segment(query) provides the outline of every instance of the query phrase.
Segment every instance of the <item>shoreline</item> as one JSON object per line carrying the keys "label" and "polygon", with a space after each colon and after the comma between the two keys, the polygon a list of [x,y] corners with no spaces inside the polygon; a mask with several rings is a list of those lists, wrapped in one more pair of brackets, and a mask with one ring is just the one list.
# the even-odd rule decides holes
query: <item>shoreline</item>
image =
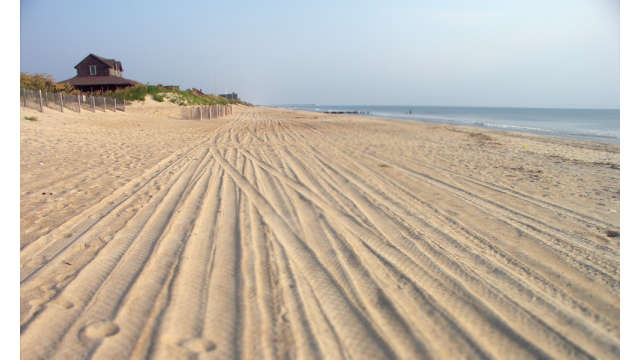
{"label": "shoreline", "polygon": [[[478,121],[482,124],[466,123],[459,120],[427,120],[415,119],[404,117],[398,117],[402,115],[389,115],[353,114],[349,113],[348,115],[387,119],[397,121],[408,121],[422,123],[429,123],[456,126],[466,126],[475,128],[499,131],[521,133],[543,136],[553,137],[563,139],[582,141],[588,141],[615,144],[620,145],[620,138],[615,136],[576,134],[565,132],[558,133],[553,130],[545,129],[528,129],[520,128],[516,125],[507,125],[499,126],[485,125],[482,121]],[[606,110],[619,111],[619,109],[597,109],[541,108],[521,108],[499,107],[456,107],[462,109],[466,108],[489,109],[517,109],[540,110]],[[312,113],[324,113],[326,112],[319,110],[318,111],[303,109],[293,109],[284,107],[279,109],[298,111],[306,111]],[[433,107],[436,108],[453,108],[451,107]],[[511,127],[514,129],[507,129],[504,127]],[[338,115],[338,114],[325,113],[331,115]],[[348,108],[354,108],[353,105]]]}

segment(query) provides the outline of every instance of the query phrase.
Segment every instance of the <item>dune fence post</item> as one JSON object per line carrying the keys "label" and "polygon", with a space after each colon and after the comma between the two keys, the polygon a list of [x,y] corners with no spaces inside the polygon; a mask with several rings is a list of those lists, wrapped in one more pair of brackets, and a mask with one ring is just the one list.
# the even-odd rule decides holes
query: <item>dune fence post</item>
{"label": "dune fence post", "polygon": [[95,96],[92,95],[91,98],[92,112],[96,113],[95,112]]}
{"label": "dune fence post", "polygon": [[48,106],[48,95],[46,90],[45,89],[44,96],[44,105],[47,106]]}
{"label": "dune fence post", "polygon": [[59,96],[60,104],[60,108],[61,112],[65,111],[63,109],[63,97],[61,93],[59,93],[58,96]]}
{"label": "dune fence post", "polygon": [[39,89],[38,92],[39,100],[39,104],[40,112],[43,112],[43,107],[42,94],[42,90]]}
{"label": "dune fence post", "polygon": [[80,112],[81,111],[80,106],[81,106],[80,101],[80,95],[78,95],[76,96],[77,102],[77,108],[78,110],[76,111]]}
{"label": "dune fence post", "polygon": [[114,100],[114,112],[117,112],[117,98],[113,98]]}

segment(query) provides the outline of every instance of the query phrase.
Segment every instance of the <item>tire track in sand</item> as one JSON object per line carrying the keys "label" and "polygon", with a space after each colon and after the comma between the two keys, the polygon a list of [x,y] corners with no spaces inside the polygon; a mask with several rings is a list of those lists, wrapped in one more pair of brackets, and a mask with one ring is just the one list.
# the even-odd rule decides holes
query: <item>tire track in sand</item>
{"label": "tire track in sand", "polygon": [[[116,328],[113,323],[103,319],[112,317],[123,297],[137,277],[172,214],[198,164],[193,162],[178,173],[178,180],[164,196],[157,206],[155,202],[138,216],[125,231],[119,232],[101,251],[99,260],[91,261],[59,295],[64,301],[66,310],[61,313],[57,307],[46,307],[21,335],[21,354],[27,358],[46,357],[55,357],[55,350],[61,348],[64,353],[72,347],[77,348],[86,329],[94,324],[97,329],[95,335],[91,330],[88,338],[91,342],[101,339],[99,330],[103,330],[112,335]],[[94,323],[79,321],[79,319],[102,318]],[[54,325],[59,331],[45,331]],[[151,217],[144,219],[147,211],[152,213]]]}
{"label": "tire track in sand", "polygon": [[[484,281],[479,281],[487,276],[500,279],[493,270],[482,276],[474,275],[475,271],[471,269],[462,269],[450,259],[460,259],[460,253],[453,253],[451,257],[427,243],[421,241],[415,234],[416,229],[402,228],[401,221],[395,224],[387,223],[388,227],[395,233],[402,234],[408,239],[413,239],[414,244],[421,244],[421,251],[416,252],[415,248],[403,246],[403,241],[399,240],[393,242],[398,246],[407,248],[406,253],[429,254],[429,259],[427,263],[414,258],[418,263],[422,263],[429,268],[435,265],[427,265],[434,262],[439,270],[450,269],[444,272],[449,275],[439,275],[440,279],[450,277],[454,283],[463,284],[477,293],[484,295],[477,301],[491,303],[494,309],[500,309],[504,314],[506,310],[513,309],[510,315],[507,310],[508,318],[529,318],[529,322],[524,322],[521,328],[529,331],[537,328],[536,336],[542,336],[541,343],[546,344],[550,342],[558,345],[562,348],[567,346],[567,340],[561,335],[557,334],[543,321],[539,318],[530,314],[523,317],[523,310],[525,314],[529,311],[512,301],[494,287],[486,284],[480,284]],[[362,192],[373,199],[379,198],[373,189],[369,188],[360,180],[353,177],[347,169],[336,169],[330,178],[336,179],[349,174],[350,183],[359,187]],[[540,314],[547,314],[550,310],[565,319],[563,325],[571,324],[576,325],[582,320],[574,315],[567,316],[564,312],[559,312],[552,307],[548,306]],[[591,340],[601,344],[603,348],[609,348],[613,343],[609,340],[601,341],[603,334],[591,329],[585,330]],[[406,220],[411,219],[411,215],[404,213],[399,216],[394,216],[388,213],[389,219],[401,219]],[[570,353],[582,351],[568,341]],[[582,341],[583,337],[576,337],[585,347],[591,347],[590,341]],[[390,199],[381,199],[383,204],[394,204]],[[394,211],[402,211],[401,207]],[[599,321],[597,317],[591,321]],[[384,189],[391,190],[387,185]],[[376,174],[371,174],[370,180]],[[374,221],[379,224],[384,221]],[[324,163],[320,166],[329,166]],[[392,238],[393,234],[386,237]],[[525,299],[531,299],[530,295]],[[513,322],[514,326],[519,322]],[[506,277],[506,273],[501,273]],[[560,350],[561,355],[564,350]]]}
{"label": "tire track in sand", "polygon": [[[307,120],[305,116],[269,109],[240,110],[207,136],[208,140],[188,147],[191,151],[170,156],[89,209],[53,229],[21,250],[21,354],[24,359],[50,358],[269,359],[292,358],[617,358],[620,349],[615,305],[601,295],[562,285],[565,280],[578,280],[578,273],[560,272],[549,259],[541,259],[537,253],[524,254],[506,240],[518,231],[527,242],[545,247],[551,253],[569,255],[576,265],[591,265],[605,275],[618,280],[616,247],[581,240],[568,226],[599,226],[587,216],[522,193],[418,162],[407,155],[394,160],[360,145],[366,142],[330,137],[325,130],[349,126],[349,121],[330,117]],[[497,230],[485,231],[473,213],[496,225]],[[544,220],[557,211],[571,221]],[[437,201],[422,197],[430,192],[440,194]],[[604,288],[596,280],[591,288]],[[533,216],[539,209],[545,216]]]}
{"label": "tire track in sand", "polygon": [[387,358],[391,356],[390,350],[381,344],[376,335],[371,333],[371,329],[364,326],[359,313],[352,310],[353,306],[348,301],[313,253],[308,247],[286,224],[259,192],[245,179],[225,160],[218,154],[214,152],[214,156],[230,174],[258,209],[264,219],[270,224],[280,243],[287,252],[287,255],[303,274],[308,275],[308,279],[312,282],[327,304],[327,316],[336,326],[344,343],[349,356],[367,358]]}

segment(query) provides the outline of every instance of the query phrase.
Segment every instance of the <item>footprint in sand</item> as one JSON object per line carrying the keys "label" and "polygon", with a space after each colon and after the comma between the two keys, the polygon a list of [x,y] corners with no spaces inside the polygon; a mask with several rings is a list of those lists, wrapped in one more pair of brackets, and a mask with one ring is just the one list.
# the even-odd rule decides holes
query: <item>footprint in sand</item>
{"label": "footprint in sand", "polygon": [[43,264],[47,261],[46,257],[41,255],[37,255],[39,256],[36,256],[32,259],[28,261],[27,261],[26,265],[30,267],[38,267]]}
{"label": "footprint in sand", "polygon": [[215,343],[209,340],[200,338],[193,338],[189,339],[179,342],[179,346],[183,347],[195,353],[202,353],[211,351],[215,349]]}
{"label": "footprint in sand", "polygon": [[79,334],[81,338],[95,339],[99,339],[109,337],[114,335],[119,332],[119,327],[114,323],[110,321],[106,320],[102,320],[91,323],[80,330]]}
{"label": "footprint in sand", "polygon": [[63,309],[70,309],[74,307],[74,303],[64,298],[60,298],[52,302],[52,305],[54,305]]}

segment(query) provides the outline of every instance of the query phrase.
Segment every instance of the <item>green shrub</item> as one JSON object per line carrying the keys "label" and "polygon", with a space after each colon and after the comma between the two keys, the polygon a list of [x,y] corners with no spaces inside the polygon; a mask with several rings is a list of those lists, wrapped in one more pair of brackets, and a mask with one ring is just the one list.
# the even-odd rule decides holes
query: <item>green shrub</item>
{"label": "green shrub", "polygon": [[37,117],[33,116],[25,116],[24,119],[26,120],[33,121],[37,121]]}
{"label": "green shrub", "polygon": [[164,96],[160,94],[156,94],[152,96],[153,100],[160,102],[163,102],[164,100]]}
{"label": "green shrub", "polygon": [[144,101],[145,97],[148,92],[147,87],[143,85],[138,85],[140,86],[129,87],[116,90],[117,91],[107,92],[107,96],[108,95],[121,100],[136,101]]}

